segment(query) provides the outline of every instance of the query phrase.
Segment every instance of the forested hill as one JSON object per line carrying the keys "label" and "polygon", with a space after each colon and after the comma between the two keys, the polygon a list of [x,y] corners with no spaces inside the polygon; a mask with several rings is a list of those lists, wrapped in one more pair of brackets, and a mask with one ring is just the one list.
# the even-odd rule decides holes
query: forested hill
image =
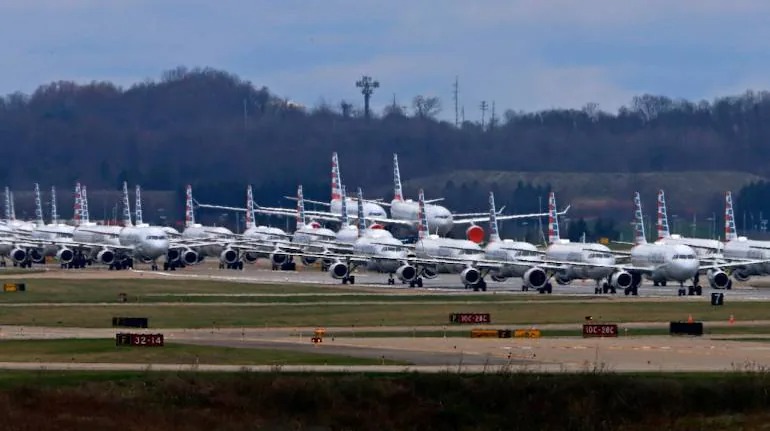
{"label": "forested hill", "polygon": [[[399,102],[402,106],[391,106],[367,120],[361,114],[358,101],[320,103],[313,107],[297,107],[261,86],[221,71],[178,68],[164,73],[162,78],[123,88],[104,82],[81,85],[63,81],[42,86],[31,95],[11,94],[0,100],[0,144],[3,150],[0,162],[0,184],[27,189],[33,181],[69,187],[77,179],[92,187],[115,189],[123,179],[150,189],[178,190],[189,181],[215,192],[218,185],[253,183],[265,194],[262,199],[273,202],[303,183],[327,195],[331,151],[339,151],[344,180],[349,186],[384,187],[390,183],[392,152],[399,153],[402,170],[411,178],[446,174],[456,170],[603,172],[696,171],[740,171],[767,177],[770,173],[770,92],[748,92],[739,96],[696,102],[646,95],[635,98],[617,113],[605,113],[589,103],[583,110],[550,110],[533,113],[505,112],[484,126],[470,121],[459,126],[434,119],[439,101]],[[383,82],[382,94],[392,94]]]}

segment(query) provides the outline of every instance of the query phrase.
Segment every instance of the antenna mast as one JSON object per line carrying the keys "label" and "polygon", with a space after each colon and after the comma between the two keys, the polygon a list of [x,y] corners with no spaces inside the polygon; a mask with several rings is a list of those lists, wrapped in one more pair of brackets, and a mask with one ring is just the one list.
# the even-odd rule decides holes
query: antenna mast
{"label": "antenna mast", "polygon": [[459,128],[459,80],[457,76],[456,77],[453,87],[454,111],[455,109],[455,126]]}

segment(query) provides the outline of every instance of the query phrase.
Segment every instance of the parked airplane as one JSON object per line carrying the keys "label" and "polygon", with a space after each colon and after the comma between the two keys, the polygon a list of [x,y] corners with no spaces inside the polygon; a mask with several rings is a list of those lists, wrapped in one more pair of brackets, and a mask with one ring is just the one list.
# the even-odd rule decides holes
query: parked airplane
{"label": "parked airplane", "polygon": [[219,268],[238,269],[243,269],[243,263],[239,258],[239,252],[226,244],[226,242],[232,242],[236,239],[236,235],[229,229],[225,227],[216,227],[204,226],[195,222],[192,189],[191,185],[187,185],[186,189],[185,212],[185,228],[181,235],[180,246],[191,242],[206,243],[187,247],[191,250],[194,250],[197,254],[196,264],[206,257],[216,257],[219,261]]}
{"label": "parked airplane", "polygon": [[34,223],[23,220],[19,220],[16,218],[14,197],[13,198],[13,193],[6,185],[5,190],[5,217],[4,224],[13,230],[22,233],[30,233],[35,227]]}
{"label": "parked airplane", "polygon": [[36,226],[29,236],[31,240],[43,242],[44,244],[38,247],[34,247],[30,248],[29,252],[31,260],[35,263],[45,263],[45,258],[53,255],[62,266],[70,264],[75,259],[75,251],[66,243],[71,243],[73,239],[74,226],[58,223],[55,187],[51,188],[51,224],[46,224],[44,220],[40,190],[39,185],[35,182],[34,190]]}
{"label": "parked airplane", "polygon": [[[739,260],[743,259],[756,260],[766,260],[770,261],[770,241],[751,240],[743,236],[738,236],[735,221],[732,196],[729,190],[725,195],[725,238],[726,242],[723,247],[722,252],[725,259],[732,259]],[[732,271],[730,275],[737,280],[743,282],[747,281],[752,276],[758,276],[770,274],[770,263],[757,263],[737,267]],[[731,288],[731,281],[727,288]]]}
{"label": "parked airplane", "polygon": [[660,189],[657,196],[657,227],[658,241],[667,244],[683,244],[692,247],[700,258],[710,257],[714,257],[722,247],[721,241],[703,238],[690,238],[675,234],[670,233],[667,215],[667,210],[664,191]]}

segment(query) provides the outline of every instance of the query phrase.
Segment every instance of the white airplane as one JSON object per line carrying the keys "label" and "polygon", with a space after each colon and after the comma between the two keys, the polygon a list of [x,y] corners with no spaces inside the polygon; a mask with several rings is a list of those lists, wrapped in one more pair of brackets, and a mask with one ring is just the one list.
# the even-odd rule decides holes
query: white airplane
{"label": "white airplane", "polygon": [[35,182],[34,190],[36,226],[29,236],[31,240],[48,243],[39,247],[34,247],[29,250],[31,260],[35,263],[45,263],[45,258],[49,256],[54,256],[60,263],[63,267],[70,264],[75,258],[75,251],[67,243],[73,242],[73,233],[76,227],[58,222],[55,186],[51,190],[51,224],[46,224],[44,219],[41,196],[39,185]]}
{"label": "white airplane", "polygon": [[675,234],[671,234],[669,228],[665,195],[663,190],[659,190],[657,197],[657,231],[658,237],[656,241],[667,244],[682,244],[687,245],[693,248],[700,258],[715,257],[715,255],[722,247],[722,243],[717,240],[702,238],[690,238]]}
{"label": "white airplane", "polygon": [[[725,259],[732,259],[739,260],[743,259],[758,260],[766,260],[770,261],[770,241],[751,240],[744,236],[738,236],[735,221],[732,196],[729,190],[725,195],[725,238],[726,242],[721,250]],[[748,281],[751,276],[758,276],[770,274],[770,263],[757,263],[737,267],[731,272],[731,276],[737,280],[743,282]],[[727,288],[731,288],[731,282]]]}
{"label": "white airplane", "polygon": [[225,243],[234,241],[237,237],[231,230],[225,227],[216,227],[204,226],[195,222],[193,203],[192,186],[188,184],[186,188],[185,213],[185,228],[181,234],[181,240],[178,244],[182,245],[196,242],[200,244],[188,247],[197,253],[198,259],[195,263],[197,263],[205,257],[215,257],[220,260],[218,268],[243,269],[243,263],[240,261],[238,252],[230,247]]}
{"label": "white airplane", "polygon": [[[478,244],[484,240],[484,231],[482,227],[475,224],[489,222],[489,215],[485,213],[454,214],[445,207],[431,203],[442,200],[441,198],[425,202],[425,214],[433,232],[439,235],[445,235],[450,232],[454,225],[470,225],[466,230],[466,238]],[[393,160],[394,168],[394,198],[389,205],[392,219],[406,221],[417,227],[418,221],[419,204],[409,199],[404,199],[400,177],[400,173],[397,154],[394,154]],[[534,214],[497,215],[497,220],[506,220],[541,217],[548,215],[544,213],[532,213]],[[559,214],[565,214],[569,207]]]}
{"label": "white airplane", "polygon": [[[413,282],[417,277],[417,268],[409,263],[407,250],[401,241],[393,237],[390,232],[379,227],[366,227],[365,203],[361,189],[358,188],[356,201],[357,209],[357,226],[349,229],[343,224],[345,234],[341,237],[338,231],[338,240],[341,244],[350,245],[350,248],[343,248],[343,252],[350,252],[350,254],[334,256],[329,267],[329,272],[333,278],[341,280],[343,284],[349,283],[354,284],[355,276],[350,274],[358,267],[365,267],[369,270],[381,272],[389,274],[388,284],[392,285],[395,283],[394,274],[403,282]],[[345,206],[347,202],[344,185],[341,189],[341,213],[344,220],[347,213]],[[355,238],[350,237],[349,233],[355,233]]]}
{"label": "white airplane", "polygon": [[16,219],[15,204],[13,194],[7,186],[5,188],[5,217],[4,224],[13,230],[20,233],[31,233],[35,227],[35,223]]}

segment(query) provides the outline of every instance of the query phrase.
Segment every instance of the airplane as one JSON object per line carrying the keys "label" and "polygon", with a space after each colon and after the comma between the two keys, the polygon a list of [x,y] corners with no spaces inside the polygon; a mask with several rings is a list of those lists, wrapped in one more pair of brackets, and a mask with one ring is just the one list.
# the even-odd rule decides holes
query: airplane
{"label": "airplane", "polygon": [[55,187],[51,187],[51,224],[46,224],[44,219],[40,189],[38,183],[34,183],[34,190],[36,225],[29,237],[31,240],[35,240],[46,243],[38,247],[34,247],[29,250],[31,260],[35,263],[45,263],[45,258],[49,256],[55,257],[60,263],[62,267],[68,266],[75,258],[75,253],[73,249],[67,246],[73,239],[74,226],[63,224],[58,222]]}
{"label": "airplane", "polygon": [[[443,199],[435,199],[425,202],[425,211],[428,222],[437,235],[446,235],[456,225],[466,224],[470,225],[466,230],[466,238],[478,244],[484,240],[484,231],[482,227],[475,224],[489,221],[489,215],[485,213],[454,214],[445,207],[433,203]],[[390,204],[382,204],[390,207],[391,219],[406,221],[416,226],[418,221],[419,204],[409,199],[404,199],[402,188],[397,154],[393,154],[394,173],[394,197]],[[535,214],[497,215],[497,220],[506,220],[541,217],[548,215],[544,213],[533,213]],[[568,207],[560,213],[562,215],[567,213]]]}
{"label": "airplane", "polygon": [[[338,234],[338,241],[351,246],[348,248],[341,248],[346,255],[335,255],[329,267],[329,272],[333,278],[341,280],[343,284],[355,284],[355,276],[351,275],[354,270],[359,267],[365,267],[369,270],[390,274],[387,281],[390,286],[395,284],[394,274],[403,282],[413,282],[417,277],[417,268],[408,262],[409,256],[401,241],[393,237],[389,231],[381,228],[366,227],[365,203],[360,186],[357,191],[357,197],[355,201],[357,206],[357,226],[352,228],[345,228],[345,235],[341,237]],[[347,218],[345,187],[341,186],[341,212],[343,219]],[[355,238],[347,235],[351,233],[355,233]],[[328,255],[324,259],[331,259]]]}
{"label": "airplane", "polygon": [[215,257],[219,259],[219,268],[222,269],[226,266],[229,269],[243,269],[243,262],[240,261],[238,252],[222,242],[235,240],[236,236],[231,230],[225,227],[214,227],[204,226],[195,222],[193,203],[192,187],[188,184],[186,188],[185,213],[185,228],[181,234],[179,244],[185,244],[185,242],[198,242],[198,245],[190,248],[196,252],[198,257],[197,263],[206,257]]}
{"label": "airplane", "polygon": [[15,231],[22,233],[30,233],[35,228],[35,224],[31,222],[16,219],[14,196],[7,185],[5,188],[5,217],[4,224]]}
{"label": "airplane", "polygon": [[[744,236],[738,236],[736,226],[731,191],[726,191],[725,196],[725,243],[721,251],[724,258],[740,260],[741,259],[770,260],[770,241],[751,240]],[[729,274],[738,281],[743,282],[748,281],[751,276],[758,276],[770,274],[770,263],[763,264],[749,264],[742,267],[737,267]],[[732,282],[726,287],[730,290]]]}
{"label": "airplane", "polygon": [[713,257],[722,247],[722,243],[717,240],[702,238],[690,238],[675,234],[670,234],[665,196],[663,189],[658,191],[657,198],[657,241],[668,244],[683,244],[692,247],[696,252],[700,258]]}

